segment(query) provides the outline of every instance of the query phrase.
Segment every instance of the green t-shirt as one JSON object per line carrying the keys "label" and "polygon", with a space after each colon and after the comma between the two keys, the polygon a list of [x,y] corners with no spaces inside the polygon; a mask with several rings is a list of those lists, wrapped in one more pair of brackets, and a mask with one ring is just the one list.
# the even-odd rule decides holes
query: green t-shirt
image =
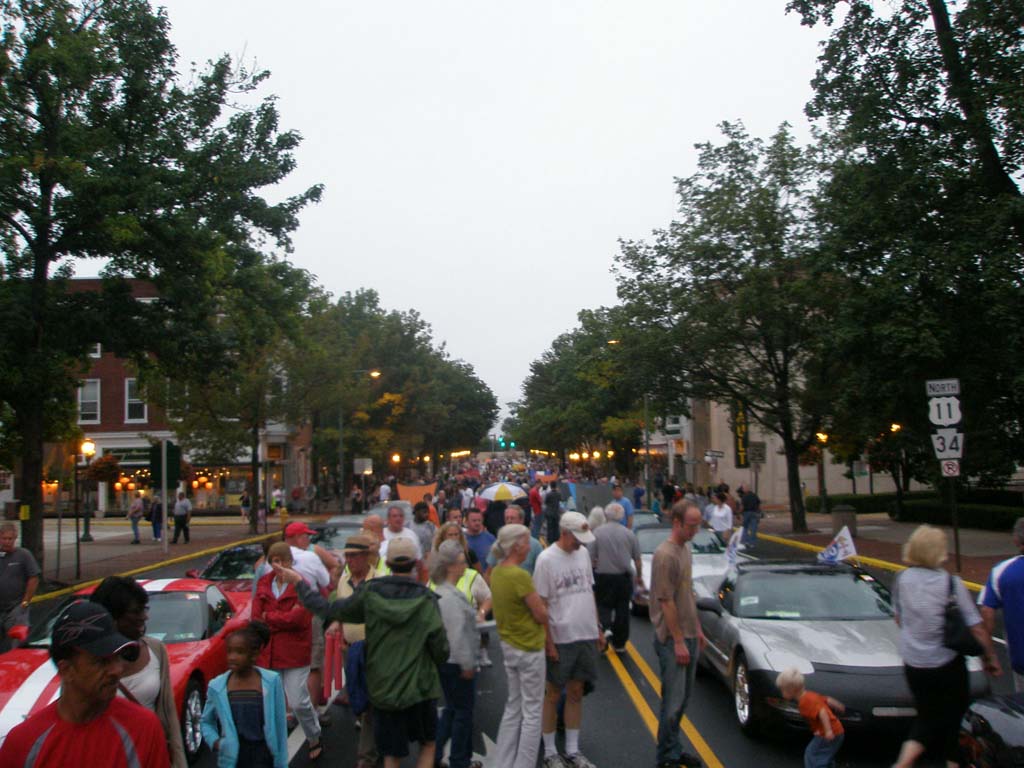
{"label": "green t-shirt", "polygon": [[499,635],[503,641],[518,649],[530,652],[544,650],[545,634],[543,627],[534,620],[533,616],[525,602],[525,598],[536,591],[530,574],[522,568],[511,566],[500,565],[494,568],[491,576],[492,608]]}

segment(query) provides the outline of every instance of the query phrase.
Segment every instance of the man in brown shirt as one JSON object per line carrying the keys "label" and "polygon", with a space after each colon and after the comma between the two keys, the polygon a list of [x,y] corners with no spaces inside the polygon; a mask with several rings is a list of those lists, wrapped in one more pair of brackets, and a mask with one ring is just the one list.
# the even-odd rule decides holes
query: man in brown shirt
{"label": "man in brown shirt", "polygon": [[650,592],[650,615],[655,628],[655,647],[659,660],[662,695],[659,717],[656,758],[658,768],[698,767],[703,764],[696,755],[684,752],[680,739],[680,722],[693,689],[698,656],[706,642],[699,623],[692,585],[692,556],[688,543],[699,529],[702,521],[701,511],[691,500],[681,500],[674,504],[671,511],[672,530],[670,536],[654,551]]}

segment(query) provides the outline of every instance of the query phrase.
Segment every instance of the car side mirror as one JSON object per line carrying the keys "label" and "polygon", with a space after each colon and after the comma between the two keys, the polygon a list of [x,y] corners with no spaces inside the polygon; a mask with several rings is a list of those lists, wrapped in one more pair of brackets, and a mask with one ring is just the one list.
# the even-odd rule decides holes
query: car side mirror
{"label": "car side mirror", "polygon": [[185,572],[185,577],[195,579],[200,578],[200,573],[199,569],[192,568]]}
{"label": "car side mirror", "polygon": [[708,597],[699,597],[696,602],[696,606],[698,610],[711,612],[720,617],[723,613],[723,609],[718,600]]}

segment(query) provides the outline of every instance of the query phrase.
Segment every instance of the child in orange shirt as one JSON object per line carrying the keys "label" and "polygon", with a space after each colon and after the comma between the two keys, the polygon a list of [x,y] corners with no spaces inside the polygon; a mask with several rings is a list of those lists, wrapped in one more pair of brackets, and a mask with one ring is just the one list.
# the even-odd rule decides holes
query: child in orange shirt
{"label": "child in orange shirt", "polygon": [[805,678],[796,668],[789,668],[780,673],[776,682],[783,698],[797,702],[800,714],[805,718],[814,736],[804,752],[804,768],[831,768],[834,764],[834,759],[844,741],[844,728],[833,711],[845,712],[845,706],[835,699],[805,689]]}

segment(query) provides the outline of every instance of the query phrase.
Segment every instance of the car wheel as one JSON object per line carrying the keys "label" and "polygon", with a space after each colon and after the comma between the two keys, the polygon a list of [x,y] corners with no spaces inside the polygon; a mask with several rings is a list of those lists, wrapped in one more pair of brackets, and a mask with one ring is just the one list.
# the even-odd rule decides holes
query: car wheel
{"label": "car wheel", "polygon": [[193,677],[188,684],[185,694],[183,713],[181,723],[184,746],[188,763],[193,764],[197,761],[202,746],[201,717],[205,701],[204,687],[199,679]]}
{"label": "car wheel", "polygon": [[733,683],[734,713],[737,721],[743,731],[748,734],[753,735],[759,731],[759,723],[756,716],[756,706],[745,656],[741,652],[737,655],[733,671]]}

